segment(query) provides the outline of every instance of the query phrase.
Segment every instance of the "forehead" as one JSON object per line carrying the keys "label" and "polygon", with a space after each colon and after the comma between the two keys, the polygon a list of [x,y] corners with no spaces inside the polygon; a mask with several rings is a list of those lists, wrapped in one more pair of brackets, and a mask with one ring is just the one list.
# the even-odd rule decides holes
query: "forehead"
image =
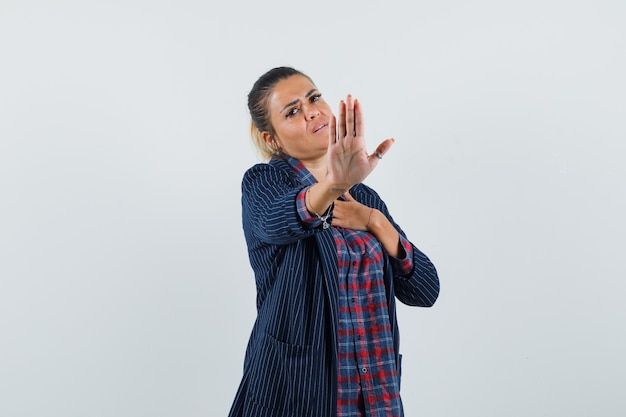
{"label": "forehead", "polygon": [[305,76],[301,75],[293,75],[277,83],[270,97],[269,103],[270,108],[279,110],[292,101],[299,99],[304,100],[305,95],[317,87]]}

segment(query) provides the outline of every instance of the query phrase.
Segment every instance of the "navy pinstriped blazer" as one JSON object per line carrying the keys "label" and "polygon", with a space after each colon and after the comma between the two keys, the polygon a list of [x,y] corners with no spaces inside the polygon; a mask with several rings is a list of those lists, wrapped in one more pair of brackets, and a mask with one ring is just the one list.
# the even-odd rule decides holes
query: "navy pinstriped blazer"
{"label": "navy pinstriped blazer", "polygon": [[[256,164],[245,173],[242,183],[242,217],[244,234],[247,242],[250,262],[255,274],[257,293],[257,317],[247,346],[242,379],[228,417],[335,417],[337,404],[337,380],[338,264],[336,248],[331,229],[317,228],[313,230],[303,228],[296,207],[296,196],[304,187],[289,165],[281,159],[275,158],[264,164]],[[399,376],[400,372],[399,338],[395,304],[396,297],[405,304],[426,307],[433,305],[439,294],[439,281],[435,267],[421,251],[413,247],[413,273],[408,276],[395,276],[385,254],[384,273],[389,311]],[[393,221],[384,203],[375,191],[362,184],[357,184],[349,191],[356,200],[385,214],[403,237],[403,232]]]}

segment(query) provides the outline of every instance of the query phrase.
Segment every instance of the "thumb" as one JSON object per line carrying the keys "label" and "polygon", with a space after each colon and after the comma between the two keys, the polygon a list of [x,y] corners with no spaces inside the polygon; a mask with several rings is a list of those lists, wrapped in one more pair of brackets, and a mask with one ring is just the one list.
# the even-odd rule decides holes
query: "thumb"
{"label": "thumb", "polygon": [[345,200],[349,202],[351,201],[355,201],[354,199],[349,192],[350,191],[346,191],[343,195],[344,195]]}
{"label": "thumb", "polygon": [[377,153],[381,155],[381,156],[386,154],[395,142],[395,138],[390,138],[385,140],[377,147],[376,152]]}

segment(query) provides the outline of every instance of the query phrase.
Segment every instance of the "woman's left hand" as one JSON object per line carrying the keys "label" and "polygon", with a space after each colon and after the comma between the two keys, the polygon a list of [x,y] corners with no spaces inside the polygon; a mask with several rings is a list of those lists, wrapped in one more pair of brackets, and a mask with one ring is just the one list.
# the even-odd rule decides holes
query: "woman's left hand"
{"label": "woman's left hand", "polygon": [[362,204],[356,200],[347,192],[343,194],[346,201],[338,200],[334,202],[333,216],[332,225],[344,228],[365,231],[369,231],[369,225],[374,209]]}
{"label": "woman's left hand", "polygon": [[387,253],[394,257],[404,257],[406,254],[399,240],[399,236],[398,232],[387,218],[378,210],[364,205],[357,201],[348,192],[344,193],[345,201],[337,200],[334,203],[332,225],[348,229],[371,232],[381,244]]}

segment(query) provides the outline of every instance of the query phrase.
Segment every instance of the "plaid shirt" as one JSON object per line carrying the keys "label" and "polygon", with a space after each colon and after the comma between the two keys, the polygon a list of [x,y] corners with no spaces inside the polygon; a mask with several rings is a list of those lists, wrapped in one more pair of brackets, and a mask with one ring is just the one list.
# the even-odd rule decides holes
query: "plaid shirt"
{"label": "plaid shirt", "polygon": [[[331,226],[337,248],[338,268],[339,320],[338,327],[338,394],[337,417],[398,417],[402,415],[397,372],[383,276],[383,248],[373,235],[367,232]],[[291,165],[305,187],[298,195],[296,205],[302,221],[309,227],[321,227],[322,221],[307,210],[305,202],[306,190],[317,181],[308,170],[295,158],[286,157],[286,161]],[[405,257],[399,259],[389,256],[392,268],[402,274],[410,274],[412,269],[412,245],[401,236],[400,241],[406,253]]]}

